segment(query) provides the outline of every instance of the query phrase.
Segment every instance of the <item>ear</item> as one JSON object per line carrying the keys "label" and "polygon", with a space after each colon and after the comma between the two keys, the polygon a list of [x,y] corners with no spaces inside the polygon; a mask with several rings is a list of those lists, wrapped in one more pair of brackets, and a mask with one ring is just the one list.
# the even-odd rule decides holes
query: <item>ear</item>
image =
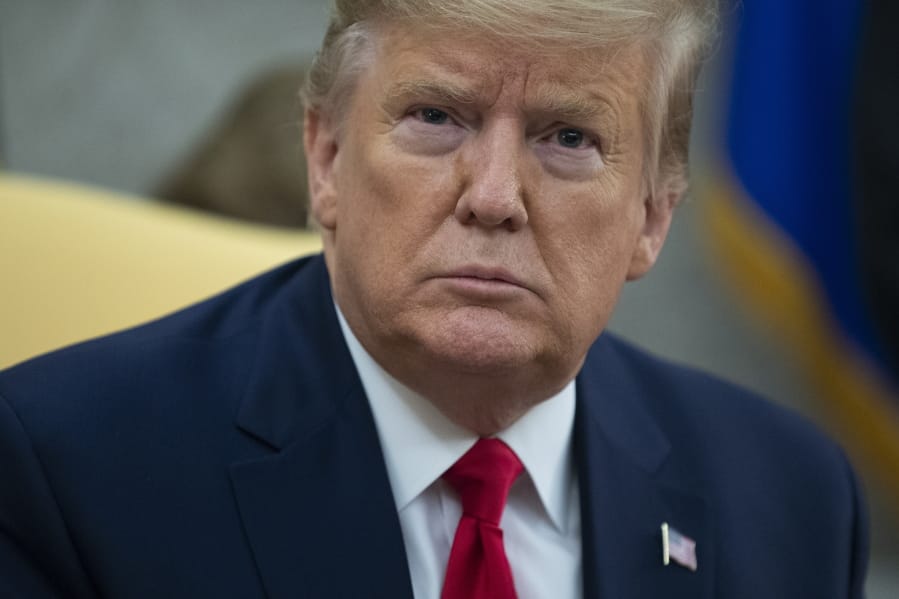
{"label": "ear", "polygon": [[338,152],[337,135],[331,120],[315,109],[307,108],[304,115],[304,147],[307,164],[310,204],[311,211],[322,229],[332,231],[336,228],[337,212],[337,191],[335,186],[334,167]]}
{"label": "ear", "polygon": [[650,270],[657,260],[668,234],[673,215],[674,208],[680,198],[681,192],[675,190],[670,186],[662,187],[664,197],[654,197],[650,195],[643,200],[643,225],[638,238],[627,275],[627,280],[632,281],[640,278]]}

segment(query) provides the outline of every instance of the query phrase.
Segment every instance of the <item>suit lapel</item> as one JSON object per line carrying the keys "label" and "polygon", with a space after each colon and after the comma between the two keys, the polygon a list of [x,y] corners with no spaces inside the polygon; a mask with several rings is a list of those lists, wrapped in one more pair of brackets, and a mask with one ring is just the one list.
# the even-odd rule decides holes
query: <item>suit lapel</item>
{"label": "suit lapel", "polygon": [[238,426],[268,447],[264,456],[231,465],[231,478],[243,524],[268,596],[272,599],[294,598],[298,596],[411,598],[412,594],[401,531],[373,419],[360,382],[336,321],[323,260],[315,257],[288,285],[282,298],[267,313],[257,351],[255,371],[237,417]]}
{"label": "suit lapel", "polygon": [[[711,597],[713,593],[713,538],[704,501],[692,492],[688,484],[678,478],[668,466],[674,457],[668,440],[645,406],[642,386],[608,341],[601,338],[591,351],[578,382],[575,433],[575,448],[581,497],[584,585],[584,597],[610,599],[665,597],[669,599]],[[663,566],[661,525],[663,521],[697,542],[698,571],[693,572],[675,563]]]}

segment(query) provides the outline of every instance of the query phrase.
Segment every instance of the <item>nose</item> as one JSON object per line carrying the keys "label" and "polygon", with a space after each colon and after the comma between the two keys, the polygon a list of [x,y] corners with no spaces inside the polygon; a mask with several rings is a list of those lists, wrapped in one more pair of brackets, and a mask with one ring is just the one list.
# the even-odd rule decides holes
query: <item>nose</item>
{"label": "nose", "polygon": [[455,218],[464,225],[478,225],[489,228],[504,228],[510,231],[519,230],[527,224],[528,215],[524,199],[522,176],[523,156],[522,152],[523,140],[517,128],[511,125],[497,126],[490,130],[482,130],[462,157],[466,184],[462,189],[454,211]]}

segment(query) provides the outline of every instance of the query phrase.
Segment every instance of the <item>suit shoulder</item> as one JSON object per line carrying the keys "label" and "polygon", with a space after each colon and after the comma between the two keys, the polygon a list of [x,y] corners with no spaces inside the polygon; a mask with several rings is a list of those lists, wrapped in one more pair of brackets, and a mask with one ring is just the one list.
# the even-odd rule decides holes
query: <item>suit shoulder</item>
{"label": "suit shoulder", "polygon": [[653,355],[617,337],[603,335],[602,342],[593,347],[594,360],[613,361],[623,384],[628,386],[630,395],[640,398],[646,409],[675,446],[696,447],[706,455],[721,455],[724,449],[726,455],[754,455],[764,462],[767,457],[773,463],[784,456],[800,452],[808,461],[817,463],[816,469],[831,467],[835,460],[845,463],[842,449],[815,424],[792,409],[769,400],[754,392],[696,368],[680,365]]}

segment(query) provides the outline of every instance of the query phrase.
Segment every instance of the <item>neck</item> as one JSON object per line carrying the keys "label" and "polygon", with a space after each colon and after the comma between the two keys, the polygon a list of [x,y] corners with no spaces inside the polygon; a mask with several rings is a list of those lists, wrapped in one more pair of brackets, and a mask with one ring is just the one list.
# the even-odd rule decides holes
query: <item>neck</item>
{"label": "neck", "polygon": [[533,407],[560,392],[573,378],[580,366],[568,376],[554,378],[552,382],[539,375],[542,371],[538,368],[519,369],[511,373],[476,374],[447,370],[445,364],[432,367],[418,360],[412,368],[393,368],[389,365],[380,364],[392,376],[427,399],[445,416],[454,423],[483,437],[492,436],[509,427]]}

